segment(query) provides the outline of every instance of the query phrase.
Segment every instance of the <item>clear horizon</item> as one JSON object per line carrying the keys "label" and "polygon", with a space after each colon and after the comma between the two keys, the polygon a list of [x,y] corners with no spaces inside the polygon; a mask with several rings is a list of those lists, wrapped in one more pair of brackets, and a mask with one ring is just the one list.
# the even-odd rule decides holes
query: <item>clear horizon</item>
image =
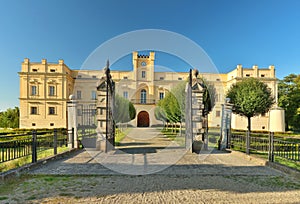
{"label": "clear horizon", "polygon": [[[189,0],[185,1],[163,1],[155,0],[147,2],[114,0],[110,1],[50,0],[41,1],[35,0],[23,1],[19,0],[5,1],[0,1],[0,23],[1,27],[0,38],[0,50],[1,68],[3,75],[0,81],[1,90],[0,111],[19,106],[19,78],[18,74],[21,70],[21,63],[25,58],[29,58],[31,62],[40,62],[44,57],[49,62],[56,62],[60,59],[64,59],[66,65],[73,69],[81,69],[86,58],[101,44],[117,36],[127,32],[144,29],[160,29],[178,33],[193,41],[203,49],[211,59],[220,73],[226,73],[234,69],[238,63],[250,69],[254,64],[261,68],[267,68],[270,64],[275,66],[277,78],[281,79],[291,73],[299,74],[300,32],[300,26],[299,22],[300,16],[300,2],[296,0],[281,1],[277,0],[269,1],[265,0],[259,1],[224,0],[200,1]],[[158,64],[172,68],[176,71],[191,69],[188,63],[182,61],[161,53],[156,56]],[[131,62],[127,57],[113,65],[112,69],[132,69]]]}

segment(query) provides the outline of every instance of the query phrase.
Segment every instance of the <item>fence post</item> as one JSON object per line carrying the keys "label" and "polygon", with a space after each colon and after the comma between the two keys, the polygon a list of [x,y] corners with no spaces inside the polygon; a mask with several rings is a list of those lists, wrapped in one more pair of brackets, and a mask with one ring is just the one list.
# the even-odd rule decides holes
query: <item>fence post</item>
{"label": "fence post", "polygon": [[53,140],[54,138],[53,142],[54,150],[54,155],[58,154],[57,153],[57,129],[54,129],[54,137]]}
{"label": "fence post", "polygon": [[269,135],[269,150],[268,159],[270,162],[274,162],[274,132],[270,132]]}
{"label": "fence post", "polygon": [[247,130],[246,139],[246,154],[248,154],[249,156],[250,152],[250,131]]}
{"label": "fence post", "polygon": [[72,141],[71,139],[72,147],[73,149],[75,145],[74,144],[74,128],[72,128],[72,136],[71,137]]}
{"label": "fence post", "polygon": [[226,132],[226,138],[227,136],[226,141],[226,148],[230,148],[229,143],[229,130],[227,127]]}
{"label": "fence post", "polygon": [[37,134],[36,130],[33,130],[32,133],[32,163],[38,162],[37,161]]}
{"label": "fence post", "polygon": [[298,157],[295,159],[298,161],[300,161],[300,147],[298,143],[297,145],[298,149],[297,147],[298,151]]}

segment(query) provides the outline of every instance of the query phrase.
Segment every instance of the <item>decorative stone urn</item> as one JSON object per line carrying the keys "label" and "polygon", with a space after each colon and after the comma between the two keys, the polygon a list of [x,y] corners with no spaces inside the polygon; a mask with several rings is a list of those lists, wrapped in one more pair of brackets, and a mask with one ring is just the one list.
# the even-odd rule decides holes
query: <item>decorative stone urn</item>
{"label": "decorative stone urn", "polygon": [[203,145],[203,141],[199,140],[195,140],[193,143],[192,148],[193,148],[193,152],[198,153],[200,153],[201,150]]}

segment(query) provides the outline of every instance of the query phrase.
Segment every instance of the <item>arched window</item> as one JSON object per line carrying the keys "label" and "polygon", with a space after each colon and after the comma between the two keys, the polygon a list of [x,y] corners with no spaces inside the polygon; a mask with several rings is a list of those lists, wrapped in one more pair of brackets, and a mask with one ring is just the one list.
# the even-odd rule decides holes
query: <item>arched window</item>
{"label": "arched window", "polygon": [[141,91],[141,102],[142,104],[146,104],[146,90],[144,89],[142,90]]}

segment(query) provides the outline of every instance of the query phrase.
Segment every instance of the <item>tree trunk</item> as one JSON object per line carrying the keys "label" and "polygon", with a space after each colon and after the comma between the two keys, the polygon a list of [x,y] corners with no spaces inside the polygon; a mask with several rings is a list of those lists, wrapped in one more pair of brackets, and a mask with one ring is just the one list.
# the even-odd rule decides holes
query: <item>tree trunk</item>
{"label": "tree trunk", "polygon": [[247,117],[248,119],[248,129],[246,139],[246,154],[248,154],[249,156],[250,152],[250,140],[251,126],[251,117]]}
{"label": "tree trunk", "polygon": [[248,127],[247,128],[250,133],[251,131],[251,117],[247,117],[248,121]]}

